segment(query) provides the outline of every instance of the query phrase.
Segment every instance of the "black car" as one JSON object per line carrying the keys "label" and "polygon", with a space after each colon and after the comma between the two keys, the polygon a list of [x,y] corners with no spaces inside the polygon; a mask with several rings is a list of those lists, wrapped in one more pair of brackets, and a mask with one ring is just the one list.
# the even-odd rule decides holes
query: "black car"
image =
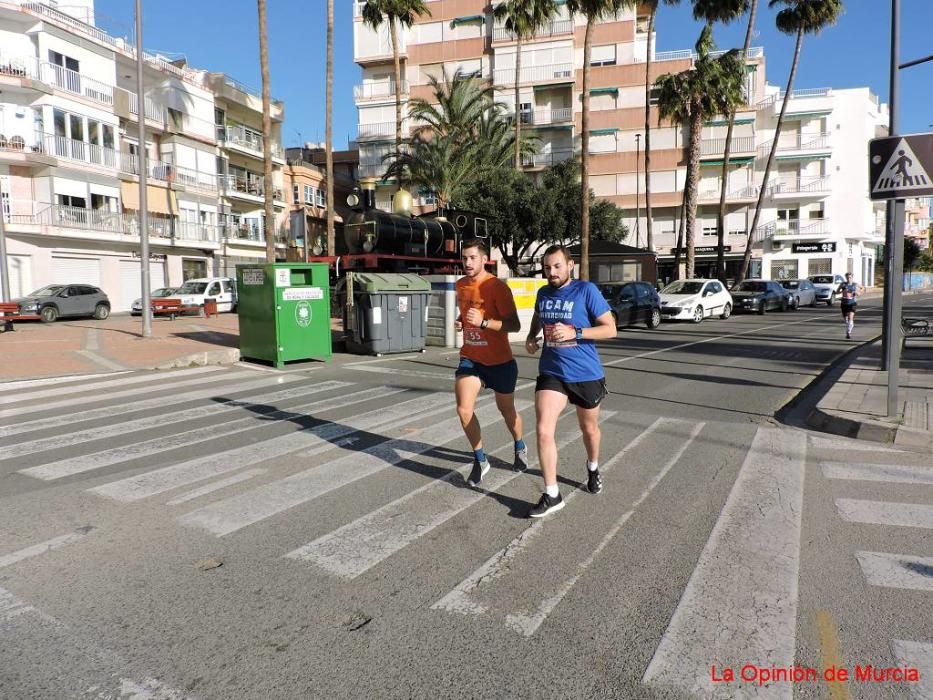
{"label": "black car", "polygon": [[39,315],[43,322],[50,323],[61,317],[69,317],[92,316],[100,321],[109,317],[111,306],[108,297],[100,288],[85,284],[72,284],[70,285],[49,285],[33,292],[25,297],[14,299],[19,306],[20,314]]}
{"label": "black car", "polygon": [[661,304],[659,295],[652,285],[646,282],[611,283],[600,284],[599,289],[610,306],[617,328],[622,328],[639,323],[644,323],[650,329],[656,328],[660,324],[661,318]]}
{"label": "black car", "polygon": [[770,280],[744,280],[733,288],[731,292],[734,302],[734,312],[754,312],[763,314],[770,310],[776,310],[786,311],[790,306],[791,294],[778,283]]}

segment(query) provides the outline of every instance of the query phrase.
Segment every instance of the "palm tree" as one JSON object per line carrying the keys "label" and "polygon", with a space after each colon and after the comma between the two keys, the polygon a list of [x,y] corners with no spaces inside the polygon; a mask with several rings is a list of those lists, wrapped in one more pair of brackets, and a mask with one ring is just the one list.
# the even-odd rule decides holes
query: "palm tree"
{"label": "palm tree", "polygon": [[590,241],[589,218],[590,211],[589,204],[589,122],[590,100],[589,90],[591,71],[591,52],[594,27],[600,20],[616,15],[621,9],[635,5],[637,0],[567,0],[567,7],[571,17],[581,13],[586,19],[582,95],[581,142],[581,252],[580,277],[585,280],[589,280],[589,245]]}
{"label": "palm tree", "polygon": [[326,241],[327,239],[326,250],[328,256],[336,255],[335,239],[334,180],[332,130],[333,102],[333,48],[334,26],[334,0],[327,0],[327,36],[326,59],[326,114],[325,137],[326,181]]}
{"label": "palm tree", "polygon": [[558,12],[555,0],[505,0],[494,8],[493,13],[495,19],[503,22],[504,28],[515,35],[517,40],[516,47],[514,90],[515,148],[515,169],[521,169],[521,155],[520,151],[521,139],[520,90],[521,55],[522,42],[534,36],[536,32],[548,24]]}
{"label": "palm tree", "polygon": [[[705,20],[710,27],[715,22],[727,24],[749,12],[749,18],[742,57],[747,56],[753,33],[754,21],[757,8],[757,0],[694,0],[694,18]],[[725,275],[724,223],[728,188],[729,168],[732,137],[734,128],[736,109],[732,109],[728,115],[728,123],[721,174],[720,200],[717,218],[717,277],[724,281]]]}
{"label": "palm tree", "polygon": [[[647,236],[646,241],[647,249],[653,251],[653,220],[651,204],[650,171],[651,157],[650,134],[651,95],[653,84],[651,77],[651,72],[653,53],[653,37],[657,11],[661,0],[649,0],[641,5],[649,7],[649,15],[647,31],[646,67],[645,76],[645,146],[644,150],[645,164],[645,185],[646,219]],[[679,4],[680,0],[663,0],[664,4],[669,5]]]}
{"label": "palm tree", "polygon": [[677,74],[666,74],[658,78],[659,98],[659,117],[687,127],[689,131],[689,139],[685,188],[686,274],[688,278],[694,275],[694,246],[701,135],[704,121],[716,114],[727,114],[743,101],[744,63],[737,50],[733,50],[714,58],[709,55],[714,48],[711,25],[706,24],[696,45],[697,57],[692,68]]}
{"label": "palm tree", "polygon": [[417,18],[424,16],[431,16],[431,12],[426,8],[424,0],[367,0],[362,9],[362,17],[364,24],[376,31],[386,21],[389,27],[393,55],[395,90],[396,120],[396,151],[400,151],[402,144],[402,120],[401,97],[402,92],[400,58],[398,42],[398,24],[407,28],[413,25]]}
{"label": "palm tree", "polygon": [[843,10],[842,0],[769,0],[769,7],[786,6],[776,14],[776,27],[783,33],[796,36],[795,50],[785,92],[761,186],[752,223],[747,233],[746,244],[742,266],[737,281],[743,280],[747,274],[750,261],[753,236],[758,224],[771,170],[777,149],[780,135],[788,104],[791,97],[799,61],[804,34],[816,34],[836,22]]}
{"label": "palm tree", "polygon": [[262,87],[264,178],[264,232],[266,244],[266,259],[268,263],[274,263],[276,259],[275,248],[275,226],[273,202],[274,191],[272,174],[271,131],[271,104],[268,53],[266,0],[258,0],[260,58]]}

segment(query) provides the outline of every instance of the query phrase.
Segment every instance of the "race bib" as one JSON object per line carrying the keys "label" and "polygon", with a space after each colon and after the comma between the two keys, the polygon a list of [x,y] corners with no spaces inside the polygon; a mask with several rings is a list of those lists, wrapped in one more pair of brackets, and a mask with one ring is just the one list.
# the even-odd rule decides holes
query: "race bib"
{"label": "race bib", "polygon": [[464,328],[464,344],[472,346],[487,346],[488,343],[482,330],[475,328]]}
{"label": "race bib", "polygon": [[575,336],[569,340],[559,341],[554,336],[558,326],[563,324],[545,324],[543,327],[545,342],[547,346],[554,348],[564,348],[577,346],[577,342]]}

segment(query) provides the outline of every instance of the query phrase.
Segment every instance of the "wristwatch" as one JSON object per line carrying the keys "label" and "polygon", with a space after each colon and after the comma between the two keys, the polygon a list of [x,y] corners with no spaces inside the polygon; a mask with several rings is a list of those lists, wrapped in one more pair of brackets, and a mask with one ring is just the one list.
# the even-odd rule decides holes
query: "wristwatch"
{"label": "wristwatch", "polygon": [[489,323],[488,319],[483,319],[480,324],[479,326],[481,329],[485,329],[488,327],[488,323]]}
{"label": "wristwatch", "polygon": [[576,340],[579,341],[583,339],[583,329],[580,327],[575,327]]}

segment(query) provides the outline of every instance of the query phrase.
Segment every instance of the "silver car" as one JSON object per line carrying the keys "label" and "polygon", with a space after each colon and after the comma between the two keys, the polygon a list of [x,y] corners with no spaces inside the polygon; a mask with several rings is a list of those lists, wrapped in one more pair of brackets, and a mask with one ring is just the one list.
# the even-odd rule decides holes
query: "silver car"
{"label": "silver car", "polygon": [[817,302],[825,302],[828,306],[832,306],[836,302],[838,286],[844,282],[844,278],[838,274],[820,274],[810,276],[808,280],[813,283],[816,289]]}
{"label": "silver car", "polygon": [[100,321],[109,317],[111,308],[109,299],[103,291],[95,286],[84,284],[72,284],[70,285],[49,285],[33,292],[27,296],[13,300],[19,305],[20,313],[29,315],[38,314],[43,322],[50,323],[61,317],[87,317],[92,316]]}
{"label": "silver car", "polygon": [[817,300],[817,290],[814,284],[806,279],[795,279],[791,280],[778,280],[782,287],[792,293],[791,308],[795,310],[801,306],[808,306],[812,307],[816,306]]}

